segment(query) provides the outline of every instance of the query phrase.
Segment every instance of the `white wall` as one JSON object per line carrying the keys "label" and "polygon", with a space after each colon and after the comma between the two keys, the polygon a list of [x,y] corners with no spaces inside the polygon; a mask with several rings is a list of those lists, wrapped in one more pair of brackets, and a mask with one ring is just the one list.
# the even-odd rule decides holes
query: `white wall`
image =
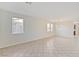
{"label": "white wall", "polygon": [[73,33],[74,27],[73,28],[74,25],[72,21],[70,22],[62,22],[56,23],[56,35],[59,36],[68,37],[72,38],[73,37]]}
{"label": "white wall", "polygon": [[[44,19],[40,18],[30,17],[32,16],[27,16],[23,15],[10,12],[2,10],[0,10],[0,48],[1,48],[13,45],[26,42],[34,40],[43,38],[53,36],[53,31],[51,34],[49,31],[49,34],[46,30],[46,24],[49,23],[49,22]],[[24,33],[23,34],[19,34],[13,35],[11,32],[11,18],[13,17],[17,17],[24,18]]]}

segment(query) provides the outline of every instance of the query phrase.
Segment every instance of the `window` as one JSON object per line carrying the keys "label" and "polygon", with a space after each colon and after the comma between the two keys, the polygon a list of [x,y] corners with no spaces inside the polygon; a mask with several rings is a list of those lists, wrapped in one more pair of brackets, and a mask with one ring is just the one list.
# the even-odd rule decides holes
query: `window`
{"label": "window", "polygon": [[50,29],[52,33],[53,29],[53,24],[51,24],[51,29]]}
{"label": "window", "polygon": [[48,23],[47,26],[47,32],[50,32],[50,23]]}
{"label": "window", "polygon": [[47,25],[47,32],[52,32],[53,30],[53,24],[49,23]]}
{"label": "window", "polygon": [[17,18],[12,18],[12,34],[24,33],[23,32],[23,20],[25,19]]}

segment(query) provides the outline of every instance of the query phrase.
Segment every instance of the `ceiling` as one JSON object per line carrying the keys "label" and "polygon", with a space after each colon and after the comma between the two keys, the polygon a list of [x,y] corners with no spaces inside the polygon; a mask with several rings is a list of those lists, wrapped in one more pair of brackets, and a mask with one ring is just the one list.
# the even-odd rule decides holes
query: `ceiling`
{"label": "ceiling", "polygon": [[79,17],[79,3],[77,2],[71,2],[73,3],[67,2],[32,2],[30,5],[25,3],[26,2],[0,2],[0,8],[6,10],[13,12],[22,14],[36,17],[45,17],[49,19],[56,19],[61,18],[59,19],[63,18],[61,19],[68,19],[66,18],[70,19],[74,18],[78,19]]}

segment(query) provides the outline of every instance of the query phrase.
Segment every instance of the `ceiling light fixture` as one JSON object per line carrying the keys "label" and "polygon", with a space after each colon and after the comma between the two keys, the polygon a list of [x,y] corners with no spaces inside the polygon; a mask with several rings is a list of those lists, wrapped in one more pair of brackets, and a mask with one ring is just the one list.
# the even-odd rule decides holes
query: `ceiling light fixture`
{"label": "ceiling light fixture", "polygon": [[31,5],[33,3],[31,2],[26,2],[25,1],[26,5]]}

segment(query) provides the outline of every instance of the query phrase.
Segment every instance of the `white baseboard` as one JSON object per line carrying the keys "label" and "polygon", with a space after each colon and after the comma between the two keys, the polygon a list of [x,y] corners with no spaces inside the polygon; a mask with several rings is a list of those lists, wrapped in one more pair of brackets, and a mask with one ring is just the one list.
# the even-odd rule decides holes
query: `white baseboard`
{"label": "white baseboard", "polygon": [[24,43],[26,43],[37,40],[42,39],[49,38],[50,37],[54,37],[52,35],[50,36],[46,35],[48,36],[39,37],[34,39],[24,40],[26,41],[14,42],[15,43],[5,45],[0,47],[0,48],[4,48],[16,45]]}

